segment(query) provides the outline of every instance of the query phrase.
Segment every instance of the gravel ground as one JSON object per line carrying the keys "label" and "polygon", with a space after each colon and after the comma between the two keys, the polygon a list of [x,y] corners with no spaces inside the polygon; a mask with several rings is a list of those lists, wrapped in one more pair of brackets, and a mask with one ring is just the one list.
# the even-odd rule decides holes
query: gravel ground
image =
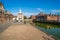
{"label": "gravel ground", "polygon": [[7,28],[2,32],[0,34],[0,40],[54,40],[54,39],[50,37],[52,36],[49,36],[43,32],[41,31],[29,24],[14,24],[12,25]]}

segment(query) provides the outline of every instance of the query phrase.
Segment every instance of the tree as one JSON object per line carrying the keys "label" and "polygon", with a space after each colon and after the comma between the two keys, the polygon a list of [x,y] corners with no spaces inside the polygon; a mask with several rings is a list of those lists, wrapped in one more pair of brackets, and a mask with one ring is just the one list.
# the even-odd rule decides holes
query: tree
{"label": "tree", "polygon": [[27,19],[26,15],[25,17],[24,15],[24,19]]}

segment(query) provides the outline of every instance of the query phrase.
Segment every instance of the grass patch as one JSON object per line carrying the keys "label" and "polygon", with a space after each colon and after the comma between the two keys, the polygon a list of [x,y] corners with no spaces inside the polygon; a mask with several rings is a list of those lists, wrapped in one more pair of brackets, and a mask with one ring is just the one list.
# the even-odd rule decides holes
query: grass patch
{"label": "grass patch", "polygon": [[56,28],[54,27],[59,28],[60,28],[60,25],[51,24],[51,23],[39,22],[35,22],[34,21],[35,25],[46,28],[49,27]]}

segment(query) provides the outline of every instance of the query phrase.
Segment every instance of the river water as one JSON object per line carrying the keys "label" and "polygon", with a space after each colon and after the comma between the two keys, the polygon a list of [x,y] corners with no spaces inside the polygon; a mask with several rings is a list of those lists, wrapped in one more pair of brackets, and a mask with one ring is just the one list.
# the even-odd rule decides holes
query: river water
{"label": "river water", "polygon": [[60,27],[59,29],[60,26],[52,25],[54,26],[47,24],[40,24],[36,26],[37,28],[49,34],[49,35],[53,35],[56,39],[60,40]]}

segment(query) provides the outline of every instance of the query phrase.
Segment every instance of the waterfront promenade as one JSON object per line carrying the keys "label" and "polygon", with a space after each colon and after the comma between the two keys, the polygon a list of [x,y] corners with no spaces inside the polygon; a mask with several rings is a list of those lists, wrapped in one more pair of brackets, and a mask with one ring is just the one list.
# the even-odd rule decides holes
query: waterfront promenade
{"label": "waterfront promenade", "polygon": [[[2,25],[0,26],[0,40],[54,40],[51,36],[49,36],[40,30],[39,30],[31,25],[30,24],[21,24],[21,23],[7,23],[2,27]],[[4,31],[3,29],[5,29]],[[8,26],[7,26],[8,25]],[[4,28],[3,27],[4,27]],[[6,28],[5,28],[6,27]],[[2,29],[1,28],[2,28]],[[2,30],[3,30],[3,31]]]}

